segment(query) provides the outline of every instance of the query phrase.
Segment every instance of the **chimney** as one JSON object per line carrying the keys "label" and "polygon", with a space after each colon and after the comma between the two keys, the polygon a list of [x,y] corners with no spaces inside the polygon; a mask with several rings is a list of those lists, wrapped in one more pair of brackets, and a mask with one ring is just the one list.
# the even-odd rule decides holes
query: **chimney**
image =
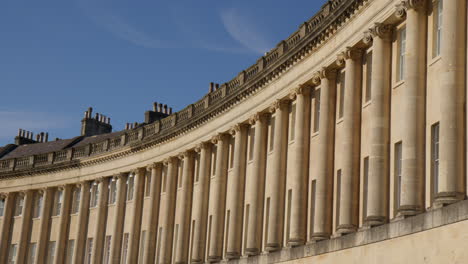
{"label": "chimney", "polygon": [[84,136],[91,136],[103,134],[112,132],[112,127],[110,123],[110,119],[106,116],[96,112],[93,119],[92,111],[93,111],[92,107],[89,107],[87,111],[85,113],[85,118],[80,122],[82,123],[81,130],[81,135]]}
{"label": "chimney", "polygon": [[20,145],[37,143],[39,140],[40,134],[36,135],[36,140],[33,139],[34,135],[32,132],[24,130],[25,129],[20,129],[19,128],[18,133],[14,140],[15,140],[15,145]]}
{"label": "chimney", "polygon": [[214,91],[214,83],[212,82],[210,82],[209,90],[209,94],[210,93]]}
{"label": "chimney", "polygon": [[215,85],[215,89],[218,90],[219,88],[219,84],[217,82]]}
{"label": "chimney", "polygon": [[158,106],[157,102],[154,102],[153,105],[153,112],[157,112],[157,106]]}
{"label": "chimney", "polygon": [[161,103],[154,102],[152,111],[150,110],[145,112],[145,123],[148,124],[152,123],[165,117],[168,116],[169,112],[172,113],[172,108],[169,108],[169,111],[167,105],[164,105]]}

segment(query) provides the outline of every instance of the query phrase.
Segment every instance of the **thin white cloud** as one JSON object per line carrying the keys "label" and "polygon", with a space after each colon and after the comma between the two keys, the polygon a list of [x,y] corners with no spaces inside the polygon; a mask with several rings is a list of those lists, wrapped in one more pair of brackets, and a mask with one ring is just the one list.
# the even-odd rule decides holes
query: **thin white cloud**
{"label": "thin white cloud", "polygon": [[17,135],[19,128],[25,129],[34,132],[46,132],[51,129],[67,128],[70,124],[70,119],[62,115],[57,114],[53,113],[37,112],[17,111],[0,111],[0,140],[4,141],[7,140],[13,142],[13,138]]}
{"label": "thin white cloud", "polygon": [[231,36],[231,37],[237,41],[245,47],[257,53],[262,54],[270,50],[274,45],[270,43],[261,31],[255,27],[255,24],[250,21],[247,17],[243,16],[239,9],[233,8],[223,10],[220,14],[221,19],[226,30]]}

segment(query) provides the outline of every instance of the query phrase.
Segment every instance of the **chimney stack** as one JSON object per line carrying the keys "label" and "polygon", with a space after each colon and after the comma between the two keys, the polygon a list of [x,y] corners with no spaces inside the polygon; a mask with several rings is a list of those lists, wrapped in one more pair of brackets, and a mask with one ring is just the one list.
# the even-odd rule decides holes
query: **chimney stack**
{"label": "chimney stack", "polygon": [[89,107],[87,111],[85,113],[85,118],[82,120],[81,133],[82,136],[91,136],[103,134],[112,132],[112,127],[110,123],[110,118],[104,115],[96,112],[93,119],[92,111],[93,111],[92,107]]}
{"label": "chimney stack", "polygon": [[210,82],[209,90],[209,94],[210,93],[214,91],[214,83],[212,82]]}
{"label": "chimney stack", "polygon": [[148,124],[152,123],[156,121],[164,118],[170,114],[172,114],[172,108],[168,108],[168,106],[164,104],[156,102],[154,102],[152,111],[150,110],[145,112],[145,123]]}
{"label": "chimney stack", "polygon": [[215,85],[215,89],[218,90],[219,88],[219,84],[217,82]]}

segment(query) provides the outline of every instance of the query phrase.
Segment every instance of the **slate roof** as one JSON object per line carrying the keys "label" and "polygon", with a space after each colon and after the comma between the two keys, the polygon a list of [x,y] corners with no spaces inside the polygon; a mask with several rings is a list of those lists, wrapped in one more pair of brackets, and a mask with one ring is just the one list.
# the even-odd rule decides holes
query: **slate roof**
{"label": "slate roof", "polygon": [[88,144],[92,144],[94,143],[101,142],[109,138],[114,138],[119,136],[125,133],[127,131],[123,130],[121,131],[120,131],[109,133],[98,135],[87,137],[84,138],[80,141],[73,145],[73,147],[77,147],[84,146]]}
{"label": "slate roof", "polygon": [[46,153],[57,151],[64,149],[70,146],[82,138],[83,137],[74,137],[76,138],[62,140],[52,141],[41,143],[27,144],[19,146],[4,156],[0,158],[0,160],[15,158]]}

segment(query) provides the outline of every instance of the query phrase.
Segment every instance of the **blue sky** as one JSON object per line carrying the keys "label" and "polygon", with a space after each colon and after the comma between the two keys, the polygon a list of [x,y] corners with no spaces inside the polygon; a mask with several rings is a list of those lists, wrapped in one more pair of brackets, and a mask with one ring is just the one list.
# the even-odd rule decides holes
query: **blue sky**
{"label": "blue sky", "polygon": [[225,0],[221,1],[203,0],[52,0],[35,1],[30,0],[1,0],[0,8],[0,145],[12,143],[19,127],[35,132],[48,131],[51,138],[69,138],[80,134],[80,121],[87,107],[92,106],[97,112],[110,116],[114,131],[123,129],[126,122],[143,122],[144,111],[149,110],[153,101],[163,102],[179,110],[203,97],[208,91],[209,82],[223,83],[232,79],[242,70],[253,64],[261,55],[294,32],[298,26],[316,13],[325,1],[297,0],[286,1],[270,0]]}

